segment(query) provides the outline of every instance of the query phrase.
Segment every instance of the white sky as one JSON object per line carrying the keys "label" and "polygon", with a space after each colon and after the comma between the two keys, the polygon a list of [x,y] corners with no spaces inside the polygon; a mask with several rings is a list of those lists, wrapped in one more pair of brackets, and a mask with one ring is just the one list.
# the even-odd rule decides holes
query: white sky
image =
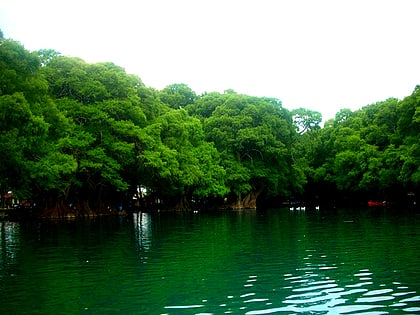
{"label": "white sky", "polygon": [[238,93],[279,98],[287,109],[303,107],[322,112],[324,120],[331,118],[342,108],[358,109],[366,105],[392,97],[402,98],[411,94],[415,86],[420,83],[420,0],[414,0],[167,0],[74,0],[70,1],[52,0],[0,0],[0,25],[5,37],[20,41],[29,50],[52,48],[66,55],[79,57],[88,62],[110,61],[139,76],[146,85],[160,89],[172,83],[186,83],[197,93],[234,89]]}

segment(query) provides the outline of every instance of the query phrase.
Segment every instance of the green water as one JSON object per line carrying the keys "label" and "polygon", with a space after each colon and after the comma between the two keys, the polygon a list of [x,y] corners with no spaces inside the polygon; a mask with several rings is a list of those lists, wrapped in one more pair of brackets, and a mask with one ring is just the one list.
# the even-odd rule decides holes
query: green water
{"label": "green water", "polygon": [[268,211],[242,211],[213,214],[153,214],[139,213],[127,218],[109,218],[71,222],[0,222],[0,314],[420,314],[420,213],[407,210],[371,209],[352,209],[291,211],[287,209],[273,209]]}

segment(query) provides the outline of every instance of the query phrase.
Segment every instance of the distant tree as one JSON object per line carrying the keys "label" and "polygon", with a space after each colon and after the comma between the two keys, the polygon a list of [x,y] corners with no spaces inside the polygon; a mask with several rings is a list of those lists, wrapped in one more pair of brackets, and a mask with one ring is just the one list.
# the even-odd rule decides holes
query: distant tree
{"label": "distant tree", "polygon": [[299,109],[292,110],[291,113],[293,117],[294,124],[298,127],[298,132],[302,134],[306,132],[311,130],[320,129],[320,124],[322,121],[322,114],[319,112],[303,108],[299,108]]}
{"label": "distant tree", "polygon": [[341,109],[340,111],[336,113],[334,122],[336,126],[337,125],[344,122],[346,120],[351,117],[352,117],[353,113],[350,109],[346,108],[345,109]]}
{"label": "distant tree", "polygon": [[40,75],[38,71],[39,70],[40,62],[38,56],[34,53],[29,52],[19,43],[12,40],[4,40],[0,47],[0,95],[11,94],[18,92],[24,93],[26,99],[31,102],[39,101],[39,98],[45,96],[47,89],[47,83]]}
{"label": "distant tree", "polygon": [[37,53],[41,63],[41,66],[45,66],[48,65],[49,62],[56,57],[61,55],[61,53],[52,49],[41,49],[37,51]]}
{"label": "distant tree", "polygon": [[399,139],[401,159],[403,162],[401,169],[400,178],[407,189],[412,189],[419,188],[420,184],[420,136],[419,138],[420,130],[420,86],[417,86],[412,94],[401,101],[398,108],[398,124],[397,131]]}
{"label": "distant tree", "polygon": [[168,104],[171,108],[176,109],[180,109],[190,104],[193,104],[196,98],[195,92],[185,84],[173,84],[166,87],[162,90],[160,94],[160,98],[164,103]]}
{"label": "distant tree", "polygon": [[384,150],[389,144],[395,141],[395,134],[397,127],[398,118],[397,113],[397,107],[399,100],[390,98],[384,101],[375,103],[364,107],[364,108],[356,113],[360,118],[362,122],[360,128],[361,136],[370,144],[377,145],[380,151]]}
{"label": "distant tree", "polygon": [[224,97],[221,97],[221,94],[217,92],[210,93],[206,93],[197,98],[193,104],[188,105],[185,109],[192,115],[200,118],[201,119],[205,119],[210,117],[218,106],[223,105],[226,100]]}

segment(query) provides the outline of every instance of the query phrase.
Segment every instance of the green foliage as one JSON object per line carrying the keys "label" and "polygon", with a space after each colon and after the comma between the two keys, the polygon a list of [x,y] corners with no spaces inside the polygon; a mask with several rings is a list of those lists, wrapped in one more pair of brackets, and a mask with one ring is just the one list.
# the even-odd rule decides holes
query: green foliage
{"label": "green foliage", "polygon": [[326,123],[324,128],[318,131],[303,134],[302,141],[312,135],[314,142],[307,141],[304,147],[307,164],[306,173],[310,182],[333,185],[344,194],[368,194],[382,198],[404,198],[404,192],[415,190],[419,188],[419,177],[420,157],[418,148],[420,129],[418,115],[420,104],[419,90],[417,87],[412,95],[408,96],[402,101],[392,98],[366,106],[360,110],[353,112],[346,109],[337,113],[336,118]]}
{"label": "green foliage", "polygon": [[41,66],[45,66],[49,64],[54,58],[61,55],[60,53],[52,49],[41,49],[37,51],[37,54],[40,60]]}
{"label": "green foliage", "polygon": [[240,202],[244,195],[287,198],[301,195],[331,198],[335,191],[344,196],[392,196],[420,190],[420,88],[416,87],[411,95],[402,100],[392,98],[366,106],[356,112],[344,108],[321,128],[321,113],[302,108],[288,112],[277,99],[243,95],[227,89],[224,94],[213,92],[198,96],[186,84],[172,84],[159,91],[145,86],[137,76],[127,74],[124,69],[112,63],[89,64],[80,59],[62,56],[51,48],[29,53],[20,43],[0,37],[0,194],[11,189],[20,197],[34,200],[40,205],[60,213],[71,203],[80,213],[106,210],[122,203],[128,205],[140,185],[169,206],[188,207],[188,201],[222,200],[226,197]]}
{"label": "green foliage", "polygon": [[281,107],[280,103],[272,99],[252,97],[233,93],[219,94],[218,99],[215,94],[203,96],[211,99],[212,103],[217,104],[210,116],[206,117],[210,112],[204,112],[204,130],[208,140],[214,143],[222,157],[222,164],[226,170],[226,182],[232,192],[237,196],[254,191],[263,191],[268,195],[282,194],[286,195],[292,191],[294,186],[298,186],[303,183],[296,180],[293,170],[290,166],[292,162],[290,151],[291,142],[294,132],[294,128],[291,122],[289,114]]}
{"label": "green foliage", "polygon": [[227,189],[224,184],[224,171],[220,164],[218,153],[212,144],[205,141],[201,122],[197,119],[189,116],[185,110],[171,110],[161,116],[152,124],[146,128],[147,135],[151,138],[145,143],[147,149],[139,156],[142,163],[143,174],[141,177],[145,179],[141,183],[156,193],[166,195],[176,200],[176,196],[195,196],[199,198],[215,196],[221,196],[226,193]]}
{"label": "green foliage", "polygon": [[299,129],[299,133],[303,133],[307,131],[315,130],[316,129],[320,129],[320,124],[322,121],[322,117],[321,113],[307,109],[303,108],[299,108],[292,111],[292,112],[294,123]]}
{"label": "green foliage", "polygon": [[68,98],[76,100],[84,104],[91,104],[113,99],[127,100],[138,102],[138,88],[142,86],[142,82],[138,78],[126,74],[124,69],[111,63],[86,64],[82,59],[59,56],[54,56],[42,70],[49,83],[51,93],[54,97],[61,98]]}
{"label": "green foliage", "polygon": [[30,177],[33,182],[43,191],[60,190],[58,191],[64,192],[68,188],[69,178],[77,169],[77,163],[73,156],[59,152],[52,147],[44,156],[38,160],[34,161],[29,161]]}
{"label": "green foliage", "polygon": [[0,49],[0,95],[10,95],[17,92],[22,93],[29,102],[37,102],[41,96],[44,96],[48,87],[46,82],[38,73],[40,61],[36,53],[30,53],[19,43],[12,40],[5,40],[1,42]]}
{"label": "green foliage", "polygon": [[196,98],[195,92],[185,84],[173,84],[166,87],[162,90],[160,94],[160,98],[164,103],[169,105],[172,109],[180,109],[190,104],[193,104]]}
{"label": "green foliage", "polygon": [[214,92],[212,93],[207,93],[196,99],[194,103],[190,105],[185,108],[191,115],[196,116],[200,118],[209,118],[212,114],[216,108],[223,104],[225,100],[218,92]]}

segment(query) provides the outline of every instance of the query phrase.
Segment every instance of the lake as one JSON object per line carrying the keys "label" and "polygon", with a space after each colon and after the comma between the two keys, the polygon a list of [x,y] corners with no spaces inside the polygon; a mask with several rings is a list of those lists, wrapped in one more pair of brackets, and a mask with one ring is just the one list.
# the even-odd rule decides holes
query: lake
{"label": "lake", "polygon": [[67,222],[53,221],[29,222],[0,222],[0,314],[331,314],[420,314],[420,213],[414,210],[377,208],[355,209],[329,209],[298,211],[283,209],[210,213],[135,213],[127,217],[112,217]]}

